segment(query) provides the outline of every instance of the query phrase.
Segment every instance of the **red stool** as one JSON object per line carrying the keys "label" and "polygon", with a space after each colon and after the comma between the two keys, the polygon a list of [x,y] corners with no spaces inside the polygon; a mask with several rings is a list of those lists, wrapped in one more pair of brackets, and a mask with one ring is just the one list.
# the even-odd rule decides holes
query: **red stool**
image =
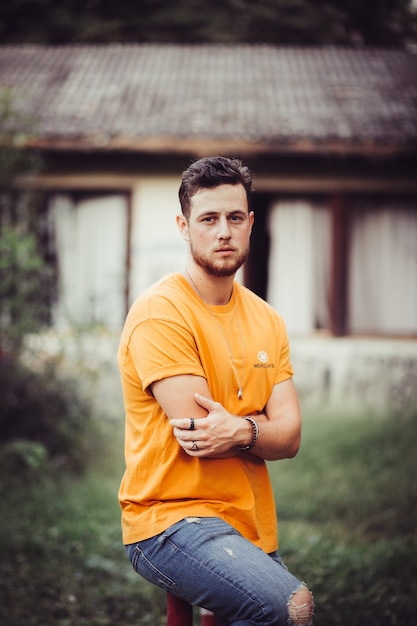
{"label": "red stool", "polygon": [[[193,626],[193,607],[188,602],[169,593],[167,593],[167,626]],[[200,610],[200,618],[201,616],[200,626],[218,626],[214,614],[202,608]]]}

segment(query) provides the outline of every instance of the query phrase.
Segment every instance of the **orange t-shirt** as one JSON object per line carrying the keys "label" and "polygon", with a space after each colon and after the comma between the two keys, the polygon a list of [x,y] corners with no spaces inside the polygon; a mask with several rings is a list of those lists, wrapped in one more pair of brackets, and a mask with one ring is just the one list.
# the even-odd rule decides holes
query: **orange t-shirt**
{"label": "orange t-shirt", "polygon": [[[166,415],[148,389],[153,382],[176,375],[187,374],[205,377],[213,399],[220,402],[230,413],[243,416],[263,411],[274,385],[292,376],[287,335],[282,319],[267,303],[247,289],[235,282],[233,295],[229,303],[223,306],[209,306],[203,303],[181,274],[172,274],[146,290],[134,303],[127,317],[121,340],[118,357],[123,389],[126,417],[125,459],[126,469],[119,491],[119,499],[122,510],[123,543],[129,544],[157,535],[186,516],[220,517],[237,529],[246,538],[267,552],[277,549],[277,527],[275,505],[267,468],[263,460],[249,453],[226,459],[202,459],[188,456],[177,443]],[[243,398],[238,400],[238,388],[243,386]]]}

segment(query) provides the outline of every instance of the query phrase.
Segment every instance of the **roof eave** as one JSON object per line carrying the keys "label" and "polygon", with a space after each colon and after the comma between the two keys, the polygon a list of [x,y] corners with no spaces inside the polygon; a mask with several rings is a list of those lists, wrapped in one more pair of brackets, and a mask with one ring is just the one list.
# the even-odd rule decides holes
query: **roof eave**
{"label": "roof eave", "polygon": [[128,137],[89,136],[69,137],[45,136],[29,140],[25,145],[29,148],[34,148],[43,151],[66,153],[82,152],[89,153],[95,152],[104,153],[141,153],[186,155],[191,154],[197,157],[213,154],[243,154],[252,156],[263,155],[304,155],[377,156],[382,157],[417,153],[417,141],[400,141],[361,139],[348,141],[339,139],[326,139],[314,141],[306,138],[259,140],[247,140],[240,138],[223,138],[167,136],[153,136],[132,138]]}

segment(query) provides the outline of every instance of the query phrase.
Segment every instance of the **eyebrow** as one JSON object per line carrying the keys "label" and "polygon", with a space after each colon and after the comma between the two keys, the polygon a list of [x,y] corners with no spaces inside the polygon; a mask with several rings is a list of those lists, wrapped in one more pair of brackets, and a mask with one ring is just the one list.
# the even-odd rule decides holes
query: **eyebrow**
{"label": "eyebrow", "polygon": [[[222,211],[208,210],[203,212],[198,216],[199,218],[219,215]],[[248,213],[242,209],[235,209],[227,212],[227,216],[234,215],[240,215],[244,216],[248,215]]]}

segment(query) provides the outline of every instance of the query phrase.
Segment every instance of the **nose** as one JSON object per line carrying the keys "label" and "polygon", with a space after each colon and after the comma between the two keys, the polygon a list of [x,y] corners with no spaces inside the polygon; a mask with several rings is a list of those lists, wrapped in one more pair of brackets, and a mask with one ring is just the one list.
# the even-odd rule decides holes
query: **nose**
{"label": "nose", "polygon": [[219,239],[230,239],[231,236],[230,229],[228,221],[226,217],[221,217],[219,221],[218,236]]}

